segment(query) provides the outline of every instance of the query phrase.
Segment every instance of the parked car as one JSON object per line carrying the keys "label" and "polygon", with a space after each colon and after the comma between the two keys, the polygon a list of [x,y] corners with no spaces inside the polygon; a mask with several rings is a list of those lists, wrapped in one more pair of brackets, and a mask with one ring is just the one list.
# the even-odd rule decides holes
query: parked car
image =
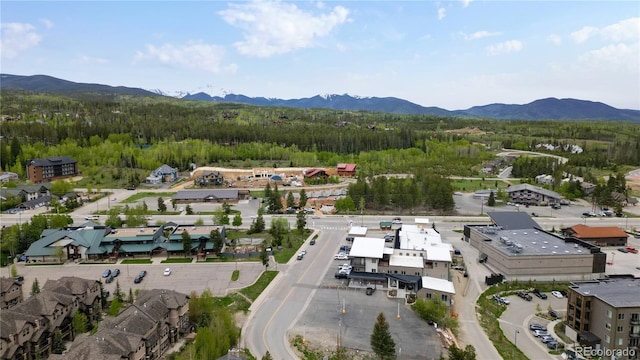
{"label": "parked car", "polygon": [[141,270],[138,276],[142,278],[143,278],[147,275],[147,271],[146,270],[142,270],[142,272]]}
{"label": "parked car", "polygon": [[393,217],[392,223],[395,224],[402,224],[402,221],[400,217],[395,217],[394,219]]}
{"label": "parked car", "polygon": [[534,289],[533,293],[538,297],[541,299],[547,299],[547,295],[539,290],[540,289]]}
{"label": "parked car", "polygon": [[347,270],[351,271],[353,267],[351,267],[353,266],[347,263],[343,264],[342,264],[338,266],[338,269],[341,270]]}
{"label": "parked car", "polygon": [[551,291],[551,294],[555,297],[561,299],[559,298],[563,298],[563,296],[560,291]]}
{"label": "parked car", "polygon": [[85,216],[85,220],[98,220],[100,219],[98,215],[87,215],[89,216]]}
{"label": "parked car", "polygon": [[304,256],[304,254],[300,253],[297,255],[297,260],[302,260]]}
{"label": "parked car", "polygon": [[335,278],[338,279],[347,279],[350,273],[350,271],[341,270],[335,273]]}
{"label": "parked car", "polygon": [[110,276],[106,278],[105,283],[109,284],[109,283],[113,282],[114,278],[113,275],[110,275]]}
{"label": "parked car", "polygon": [[334,260],[347,260],[350,258],[344,253],[341,253],[334,255]]}
{"label": "parked car", "polygon": [[560,316],[558,312],[554,310],[549,310],[548,313],[548,315],[554,319],[558,319]]}
{"label": "parked car", "polygon": [[539,337],[546,335],[548,335],[548,333],[546,329],[544,330],[534,330],[533,332],[534,336]]}
{"label": "parked car", "polygon": [[311,239],[313,240],[310,240],[310,245],[315,245],[316,244],[316,240],[315,239]]}
{"label": "parked car", "polygon": [[519,297],[527,301],[531,301],[532,300],[532,296],[529,294],[523,291],[517,291],[516,294]]}
{"label": "parked car", "polygon": [[629,253],[629,251],[625,248],[618,248],[618,252],[619,251],[623,253]]}
{"label": "parked car", "polygon": [[340,250],[340,252],[348,253],[351,249],[351,247],[346,245],[342,245],[339,250]]}
{"label": "parked car", "polygon": [[102,276],[103,278],[107,278],[111,275],[111,271],[110,269],[106,269],[103,273]]}
{"label": "parked car", "polygon": [[165,268],[164,273],[163,271],[163,276],[167,276],[171,275],[171,269],[169,268]]}
{"label": "parked car", "polygon": [[307,250],[302,250],[301,253],[303,256],[307,254]]}
{"label": "parked car", "polygon": [[136,283],[136,284],[141,282],[142,281],[144,277],[143,277],[139,275],[134,278],[134,283]]}
{"label": "parked car", "polygon": [[112,273],[112,275],[114,278],[119,276],[120,272],[120,270],[118,269],[114,269]]}
{"label": "parked car", "polygon": [[366,290],[366,295],[371,295],[375,292],[375,288],[373,287],[367,287]]}
{"label": "parked car", "polygon": [[530,330],[534,331],[535,330],[546,330],[546,327],[540,324],[535,323],[531,323],[529,326]]}
{"label": "parked car", "polygon": [[346,239],[347,242],[352,242],[354,241],[354,237],[352,236],[347,236]]}
{"label": "parked car", "polygon": [[24,280],[24,277],[20,275],[14,277],[14,281],[21,282],[25,281]]}
{"label": "parked car", "polygon": [[551,342],[555,342],[556,340],[555,338],[549,335],[545,335],[547,336],[541,336],[540,339],[541,342],[547,344],[545,343]]}
{"label": "parked car", "polygon": [[632,247],[627,247],[625,248],[628,252],[636,254],[638,253],[638,250],[636,248]]}
{"label": "parked car", "polygon": [[136,187],[132,185],[129,186],[125,189],[130,190],[136,190]]}

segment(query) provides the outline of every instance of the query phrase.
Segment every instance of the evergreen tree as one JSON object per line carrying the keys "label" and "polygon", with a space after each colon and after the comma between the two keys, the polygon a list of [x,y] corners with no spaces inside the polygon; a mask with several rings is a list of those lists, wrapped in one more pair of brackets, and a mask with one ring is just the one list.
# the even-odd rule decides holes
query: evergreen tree
{"label": "evergreen tree", "polygon": [[273,359],[269,351],[267,351],[263,357],[262,356],[261,360],[273,360]]}
{"label": "evergreen tree", "polygon": [[301,189],[301,190],[299,194],[299,201],[298,205],[300,208],[304,208],[306,205],[308,200],[305,189]]}
{"label": "evergreen tree", "polygon": [[72,325],[74,332],[76,335],[84,333],[88,331],[87,327],[88,323],[88,320],[86,315],[80,311],[76,311],[74,314],[72,321]]}
{"label": "evergreen tree", "polygon": [[387,360],[396,359],[395,342],[391,336],[389,329],[389,325],[382,311],[378,316],[372,333],[370,339],[371,347],[380,360]]}
{"label": "evergreen tree", "polygon": [[134,297],[133,292],[131,287],[129,290],[128,299],[127,297],[127,302],[131,304],[132,303],[134,302]]}
{"label": "evergreen tree", "polygon": [[221,235],[219,229],[215,229],[210,232],[210,239],[212,243],[212,249],[215,254],[219,256],[221,252],[223,247],[223,240]]}
{"label": "evergreen tree", "polygon": [[296,207],[295,206],[295,199],[292,192],[290,191],[289,191],[287,196],[286,203],[287,207],[290,208]]}
{"label": "evergreen tree", "polygon": [[192,244],[192,240],[190,235],[187,230],[183,231],[181,237],[182,235],[183,250],[185,254],[185,258],[186,257],[191,255]]}
{"label": "evergreen tree", "polygon": [[306,213],[303,211],[298,211],[296,218],[296,227],[298,231],[302,234],[306,227],[307,223],[306,217]]}
{"label": "evergreen tree", "polygon": [[52,350],[51,348],[52,353],[57,354],[62,354],[66,349],[66,347],[63,340],[61,330],[57,327],[54,331],[53,335],[52,344]]}
{"label": "evergreen tree", "polygon": [[494,192],[492,191],[489,196],[487,203],[488,206],[493,207],[494,207],[496,202],[495,199]]}
{"label": "evergreen tree", "polygon": [[114,293],[114,298],[118,299],[118,301],[122,302],[124,301],[123,296],[123,292],[122,294],[118,279],[116,282]]}
{"label": "evergreen tree", "polygon": [[32,296],[40,293],[40,288],[39,283],[37,277],[32,284],[30,295],[32,295]]}
{"label": "evergreen tree", "polygon": [[268,268],[269,264],[269,257],[265,247],[263,247],[261,252],[260,254],[260,258],[262,262],[263,266],[265,266],[265,270]]}
{"label": "evergreen tree", "polygon": [[161,213],[162,213],[166,212],[167,208],[165,204],[165,202],[163,198],[162,197],[158,197],[157,202],[158,211]]}

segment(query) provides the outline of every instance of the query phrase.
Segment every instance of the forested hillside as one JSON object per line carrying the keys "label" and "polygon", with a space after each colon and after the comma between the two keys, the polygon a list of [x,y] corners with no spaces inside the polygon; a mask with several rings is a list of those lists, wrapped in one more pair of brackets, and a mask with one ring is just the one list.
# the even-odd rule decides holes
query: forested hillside
{"label": "forested hillside", "polygon": [[569,166],[616,170],[619,165],[640,165],[640,128],[637,124],[620,122],[503,121],[345,111],[260,107],[232,104],[215,104],[156,97],[110,96],[88,93],[78,97],[16,91],[2,91],[2,117],[0,158],[2,169],[24,175],[24,166],[28,159],[59,155],[70,156],[78,161],[86,181],[97,185],[138,183],[153,169],[165,163],[184,171],[193,164],[202,165],[214,164],[247,167],[259,164],[271,166],[333,166],[339,162],[356,162],[361,174],[366,176],[384,173],[415,173],[415,169],[427,169],[430,174],[471,176],[478,174],[484,162],[492,159],[501,147],[530,150],[540,143],[581,146],[585,150],[582,154],[561,153],[570,159]]}

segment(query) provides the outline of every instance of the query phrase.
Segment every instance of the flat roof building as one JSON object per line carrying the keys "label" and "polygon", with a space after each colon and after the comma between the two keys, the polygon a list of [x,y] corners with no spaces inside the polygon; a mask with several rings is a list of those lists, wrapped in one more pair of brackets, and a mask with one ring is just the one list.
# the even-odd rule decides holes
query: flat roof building
{"label": "flat roof building", "polygon": [[[598,347],[609,350],[612,355],[619,359],[637,359],[640,354],[640,278],[622,277],[588,281],[580,281],[572,282],[568,289],[567,298],[567,315],[565,331],[570,338],[584,346]],[[633,351],[636,356],[629,356],[628,351]]]}
{"label": "flat roof building", "polygon": [[590,279],[599,277],[605,272],[606,256],[598,247],[577,239],[565,239],[543,230],[532,220],[527,221],[522,217],[529,217],[527,213],[517,212],[489,212],[488,214],[495,223],[488,225],[466,225],[464,229],[464,239],[480,252],[478,261],[485,263],[493,272],[503,274],[506,278],[528,280],[532,278],[540,280],[553,280]]}

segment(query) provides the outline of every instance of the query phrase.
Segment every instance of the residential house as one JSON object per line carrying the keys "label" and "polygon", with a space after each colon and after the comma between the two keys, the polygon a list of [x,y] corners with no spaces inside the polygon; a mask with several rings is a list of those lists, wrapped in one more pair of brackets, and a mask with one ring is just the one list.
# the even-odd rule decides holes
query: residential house
{"label": "residential house", "polygon": [[3,310],[0,319],[0,359],[31,359],[46,358],[51,354],[54,333],[59,330],[62,335],[63,340],[73,340],[75,336],[72,321],[73,317],[78,310],[84,312],[92,323],[101,312],[101,287],[99,281],[68,277],[53,282],[47,281],[40,293],[36,294],[8,309]]}
{"label": "residential house", "polygon": [[563,236],[577,239],[599,246],[626,246],[628,237],[628,234],[619,227],[593,227],[582,224],[578,224],[568,228],[562,229]]}
{"label": "residential house", "polygon": [[157,184],[173,182],[178,179],[178,169],[170,167],[169,165],[164,164],[156,169],[152,171],[145,181],[148,184]]}
{"label": "residential house", "polygon": [[[569,338],[583,346],[589,346],[593,348],[600,348],[603,353],[609,353],[615,355],[610,358],[625,359],[636,359],[640,351],[640,291],[640,278],[621,277],[589,281],[577,281],[570,284],[567,293],[567,313],[565,325],[565,333]],[[636,355],[628,356],[629,351]],[[627,351],[627,356],[622,352]]]}
{"label": "residential house", "polygon": [[218,171],[207,171],[195,180],[196,185],[203,187],[214,186],[220,186],[224,184],[224,177],[222,173]]}
{"label": "residential house", "polygon": [[561,196],[556,192],[524,183],[526,184],[521,184],[509,186],[506,190],[511,201],[515,203],[529,205],[548,205],[560,202]]}
{"label": "residential house", "polygon": [[307,169],[304,174],[305,178],[325,178],[325,179],[329,177],[328,173],[323,169],[315,168],[311,169]]}
{"label": "residential house", "polygon": [[356,174],[356,164],[348,163],[350,164],[344,163],[340,163],[338,164],[337,165],[337,172],[339,176],[348,177],[354,177]]}
{"label": "residential house", "polygon": [[167,350],[195,328],[188,319],[189,299],[187,295],[170,290],[158,289],[142,291],[133,303],[114,318],[107,318],[99,327],[98,331],[94,335],[80,337],[73,342],[65,354],[61,355],[52,355],[49,359],[56,360],[74,359],[82,360],[105,359],[124,359],[147,360],[162,359]]}
{"label": "residential house", "polygon": [[11,172],[1,172],[0,175],[0,183],[4,183],[14,181],[12,182],[16,182],[19,181],[19,177],[18,174]]}
{"label": "residential house", "polygon": [[30,160],[27,167],[28,179],[33,183],[51,182],[56,180],[65,179],[77,176],[79,172],[77,161],[65,156],[61,156],[59,157],[54,157]]}
{"label": "residential house", "polygon": [[23,301],[22,288],[22,282],[10,278],[2,277],[0,279],[0,310],[4,310],[10,308]]}

